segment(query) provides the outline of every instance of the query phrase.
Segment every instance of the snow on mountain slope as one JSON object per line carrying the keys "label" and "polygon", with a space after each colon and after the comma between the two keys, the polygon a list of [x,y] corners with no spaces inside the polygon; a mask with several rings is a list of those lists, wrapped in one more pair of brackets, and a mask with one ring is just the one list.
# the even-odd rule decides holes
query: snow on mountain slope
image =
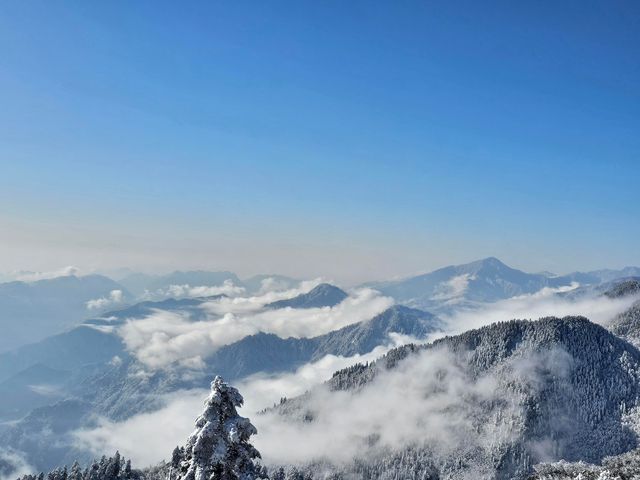
{"label": "snow on mountain slope", "polygon": [[509,267],[496,258],[492,257],[462,265],[450,266],[425,274],[396,281],[367,284],[366,285],[394,298],[397,302],[433,311],[450,308],[457,305],[478,302],[492,302],[520,295],[534,293],[546,287],[558,287],[571,285],[574,280],[568,276],[549,277],[548,275],[527,273]]}
{"label": "snow on mountain slope", "polygon": [[[283,463],[297,463],[302,472],[317,472],[318,461],[329,471],[359,475],[365,465],[374,471],[389,467],[426,473],[436,467],[440,478],[526,478],[535,463],[561,458],[597,462],[607,455],[620,454],[638,445],[636,425],[630,421],[640,398],[640,352],[633,346],[580,316],[500,323],[436,341],[427,347],[406,346],[393,350],[375,364],[355,366],[336,373],[328,385],[285,403],[255,421],[262,434],[258,446],[266,459]],[[406,465],[402,459],[392,462],[403,451],[412,462],[417,457],[429,459],[425,464]],[[308,448],[297,446],[306,437]],[[323,432],[332,432],[329,443]],[[273,448],[276,436],[279,450]],[[290,447],[294,453],[282,454]]]}

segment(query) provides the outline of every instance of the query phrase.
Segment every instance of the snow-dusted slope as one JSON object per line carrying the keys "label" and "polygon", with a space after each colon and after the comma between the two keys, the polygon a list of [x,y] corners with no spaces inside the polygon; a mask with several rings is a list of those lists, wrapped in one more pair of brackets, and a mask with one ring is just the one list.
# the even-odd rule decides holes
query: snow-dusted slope
{"label": "snow-dusted slope", "polygon": [[531,274],[509,267],[496,258],[491,257],[467,264],[447,267],[425,274],[397,281],[373,283],[367,285],[394,298],[397,302],[429,310],[445,309],[457,305],[478,302],[493,302],[519,295],[534,293],[545,287],[558,287],[570,285],[575,279],[570,276],[550,277],[544,274]]}
{"label": "snow-dusted slope", "polygon": [[[422,421],[435,411],[443,432],[434,438],[428,428],[413,435],[403,432],[411,441],[380,449],[374,460],[364,461],[369,471],[393,473],[412,471],[410,478],[419,478],[436,468],[440,478],[499,478],[503,479],[524,478],[531,472],[532,465],[544,460],[557,459],[599,461],[605,456],[626,452],[638,445],[638,437],[628,421],[640,398],[640,353],[635,347],[581,316],[500,323],[437,341],[427,347],[405,346],[392,351],[373,365],[352,367],[336,373],[327,387],[346,402],[339,392],[354,392],[351,402],[376,405],[376,409],[391,409],[372,418],[394,418],[394,406],[375,401],[387,390],[379,386],[393,384],[401,389],[407,383],[407,390],[397,397],[403,401],[396,408],[403,409],[407,405],[419,409],[438,401],[438,410],[426,409],[416,420]],[[319,403],[315,399],[319,391],[285,402],[277,408],[277,414],[289,418],[322,423],[326,415],[340,418],[340,410],[349,410],[349,404],[339,405],[331,402],[331,395]],[[362,459],[345,465],[331,465],[331,458],[318,458],[332,471],[360,475],[363,471],[363,460],[377,443],[385,445],[385,428],[368,431],[363,423],[358,436],[369,441],[361,444]],[[465,425],[468,436],[456,436],[461,424]],[[337,411],[325,412],[322,405],[331,405]],[[458,365],[454,375],[447,365]],[[314,467],[308,465],[300,470],[312,472]],[[436,370],[435,375],[426,362],[430,362]],[[442,392],[458,392],[443,396]],[[425,425],[436,425],[426,420]],[[403,379],[394,383],[393,378]]]}

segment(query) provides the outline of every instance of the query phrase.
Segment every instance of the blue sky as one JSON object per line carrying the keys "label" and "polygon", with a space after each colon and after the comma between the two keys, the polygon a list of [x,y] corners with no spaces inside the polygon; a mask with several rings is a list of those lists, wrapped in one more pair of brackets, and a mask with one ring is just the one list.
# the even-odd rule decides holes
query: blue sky
{"label": "blue sky", "polygon": [[271,271],[300,275],[319,274],[349,281],[406,274],[492,255],[522,269],[563,271],[640,264],[638,206],[640,198],[640,5],[636,2],[356,2],[59,2],[3,2],[0,6],[0,185],[0,262],[6,269],[49,269],[72,263],[88,270],[125,266],[144,269],[195,268],[233,269],[243,274]]}

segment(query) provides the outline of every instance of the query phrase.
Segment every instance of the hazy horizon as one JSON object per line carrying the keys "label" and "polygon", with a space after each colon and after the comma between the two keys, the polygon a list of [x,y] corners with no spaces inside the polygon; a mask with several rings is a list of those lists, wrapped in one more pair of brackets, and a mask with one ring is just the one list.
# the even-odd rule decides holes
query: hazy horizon
{"label": "hazy horizon", "polygon": [[628,267],[639,267],[635,265],[607,266],[599,268],[585,268],[568,271],[554,271],[542,269],[528,269],[517,266],[493,255],[488,257],[477,258],[467,261],[447,263],[431,268],[420,269],[386,277],[369,277],[352,280],[338,277],[334,275],[313,273],[306,274],[290,274],[279,270],[267,271],[251,271],[244,273],[228,268],[203,268],[197,265],[191,268],[169,267],[144,268],[118,267],[89,269],[80,267],[76,265],[70,265],[50,270],[35,270],[25,269],[6,271],[0,271],[0,282],[7,281],[34,281],[54,278],[71,275],[80,276],[95,274],[103,275],[118,280],[133,274],[144,274],[154,276],[167,275],[176,272],[201,271],[214,272],[230,272],[237,275],[242,280],[262,275],[283,275],[298,280],[307,280],[318,279],[322,281],[337,283],[347,287],[369,282],[403,279],[418,275],[429,273],[445,267],[462,265],[491,258],[496,258],[511,268],[534,274],[543,273],[561,276],[573,273],[606,270],[621,270]]}
{"label": "hazy horizon", "polygon": [[637,86],[640,82],[637,50],[628,46],[640,44],[638,4],[622,2],[615,10],[593,1],[559,8],[553,3],[497,5],[434,3],[383,4],[330,2],[319,4],[284,3],[279,5],[195,2],[189,6],[154,2],[89,4],[11,1],[0,6],[0,233],[0,270],[50,270],[73,264],[87,271],[129,266],[137,270],[178,269],[228,269],[245,276],[258,272],[278,272],[294,276],[327,276],[348,282],[402,276],[494,255],[522,270],[565,272],[640,264],[640,224],[637,220],[640,137]]}

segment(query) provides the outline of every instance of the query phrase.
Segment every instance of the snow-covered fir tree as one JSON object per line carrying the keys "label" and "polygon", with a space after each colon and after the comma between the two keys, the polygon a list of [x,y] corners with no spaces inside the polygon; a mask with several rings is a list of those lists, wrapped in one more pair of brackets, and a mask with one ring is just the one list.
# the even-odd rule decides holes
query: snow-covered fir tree
{"label": "snow-covered fir tree", "polygon": [[636,449],[629,452],[616,456],[607,457],[602,461],[602,465],[595,465],[582,462],[571,462],[561,461],[552,463],[538,464],[534,468],[535,473],[530,476],[528,480],[635,480],[640,479],[640,450]]}
{"label": "snow-covered fir tree", "polygon": [[218,375],[211,384],[211,392],[205,402],[205,410],[196,420],[195,429],[184,448],[174,450],[171,463],[178,467],[178,479],[183,480],[252,480],[260,478],[267,478],[266,469],[255,461],[260,458],[260,454],[249,442],[250,436],[258,432],[247,418],[241,417],[236,409],[243,405],[243,398],[238,390],[224,382]]}
{"label": "snow-covered fir tree", "polygon": [[132,469],[131,462],[122,458],[118,451],[113,457],[103,456],[100,461],[95,461],[83,470],[76,461],[69,471],[67,466],[53,470],[46,475],[44,473],[25,475],[18,480],[252,480],[268,478],[266,469],[257,462],[261,455],[249,442],[249,437],[258,432],[248,419],[240,416],[236,409],[243,405],[243,399],[238,390],[225,383],[222,378],[216,377],[211,384],[211,391],[205,402],[205,409],[196,421],[196,427],[185,446],[175,448],[169,463],[164,462],[141,471]]}

